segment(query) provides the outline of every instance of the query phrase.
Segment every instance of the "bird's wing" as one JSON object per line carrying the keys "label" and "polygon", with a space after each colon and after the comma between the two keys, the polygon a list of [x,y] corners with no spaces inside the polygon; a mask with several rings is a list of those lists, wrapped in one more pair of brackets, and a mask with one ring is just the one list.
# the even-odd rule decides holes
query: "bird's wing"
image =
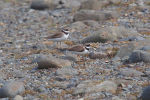
{"label": "bird's wing", "polygon": [[53,36],[46,37],[46,39],[59,38],[64,35],[60,32],[58,32],[52,35]]}
{"label": "bird's wing", "polygon": [[73,47],[72,47],[67,50],[72,51],[80,52],[84,51],[84,49],[83,45],[78,45]]}

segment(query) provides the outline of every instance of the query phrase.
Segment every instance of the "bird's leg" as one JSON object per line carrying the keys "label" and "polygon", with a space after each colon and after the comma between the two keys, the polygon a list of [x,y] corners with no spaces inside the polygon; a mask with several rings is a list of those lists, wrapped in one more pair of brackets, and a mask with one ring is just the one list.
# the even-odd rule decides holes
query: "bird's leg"
{"label": "bird's leg", "polygon": [[58,41],[57,43],[57,48],[58,46]]}
{"label": "bird's leg", "polygon": [[78,61],[79,59],[79,55],[77,55]]}
{"label": "bird's leg", "polygon": [[80,62],[81,57],[79,55],[78,54],[77,57]]}
{"label": "bird's leg", "polygon": [[61,41],[60,43],[60,48],[61,46]]}

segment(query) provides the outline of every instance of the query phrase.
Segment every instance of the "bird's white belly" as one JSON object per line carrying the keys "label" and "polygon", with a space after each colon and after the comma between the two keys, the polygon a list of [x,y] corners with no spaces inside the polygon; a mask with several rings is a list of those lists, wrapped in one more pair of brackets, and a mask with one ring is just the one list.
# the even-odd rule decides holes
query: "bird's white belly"
{"label": "bird's white belly", "polygon": [[79,55],[84,55],[89,53],[89,51],[85,49],[83,52],[79,52],[73,51],[71,52]]}
{"label": "bird's white belly", "polygon": [[64,35],[60,38],[48,39],[48,41],[50,41],[59,42],[64,41],[68,38],[69,34],[68,35]]}

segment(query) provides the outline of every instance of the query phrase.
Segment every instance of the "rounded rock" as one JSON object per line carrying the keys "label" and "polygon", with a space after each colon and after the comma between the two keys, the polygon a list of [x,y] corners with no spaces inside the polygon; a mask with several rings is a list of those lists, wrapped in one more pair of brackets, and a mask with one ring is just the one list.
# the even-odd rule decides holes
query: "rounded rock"
{"label": "rounded rock", "polygon": [[23,100],[22,96],[18,95],[16,95],[13,100]]}
{"label": "rounded rock", "polygon": [[141,96],[140,99],[145,100],[150,100],[150,86],[149,86],[147,87],[143,90],[143,92]]}
{"label": "rounded rock", "polygon": [[19,82],[8,82],[10,83],[6,83],[1,89],[0,87],[0,98],[9,97],[11,98],[16,96],[17,95],[22,93],[25,89],[23,83]]}
{"label": "rounded rock", "polygon": [[56,58],[52,56],[41,56],[40,59],[38,58],[39,59],[37,63],[38,63],[38,68],[40,69],[53,68],[59,68],[69,66],[71,66],[71,62],[68,60],[67,60]]}

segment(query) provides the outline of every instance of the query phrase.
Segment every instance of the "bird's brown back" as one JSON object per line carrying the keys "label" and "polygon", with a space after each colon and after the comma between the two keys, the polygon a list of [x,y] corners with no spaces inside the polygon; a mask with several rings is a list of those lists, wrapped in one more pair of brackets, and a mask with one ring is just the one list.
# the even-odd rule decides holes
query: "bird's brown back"
{"label": "bird's brown back", "polygon": [[46,37],[46,39],[59,38],[64,35],[63,34],[62,32],[57,32],[55,33],[51,36]]}
{"label": "bird's brown back", "polygon": [[83,45],[79,45],[75,46],[67,49],[70,51],[74,51],[79,52],[85,51],[83,50],[85,49]]}

